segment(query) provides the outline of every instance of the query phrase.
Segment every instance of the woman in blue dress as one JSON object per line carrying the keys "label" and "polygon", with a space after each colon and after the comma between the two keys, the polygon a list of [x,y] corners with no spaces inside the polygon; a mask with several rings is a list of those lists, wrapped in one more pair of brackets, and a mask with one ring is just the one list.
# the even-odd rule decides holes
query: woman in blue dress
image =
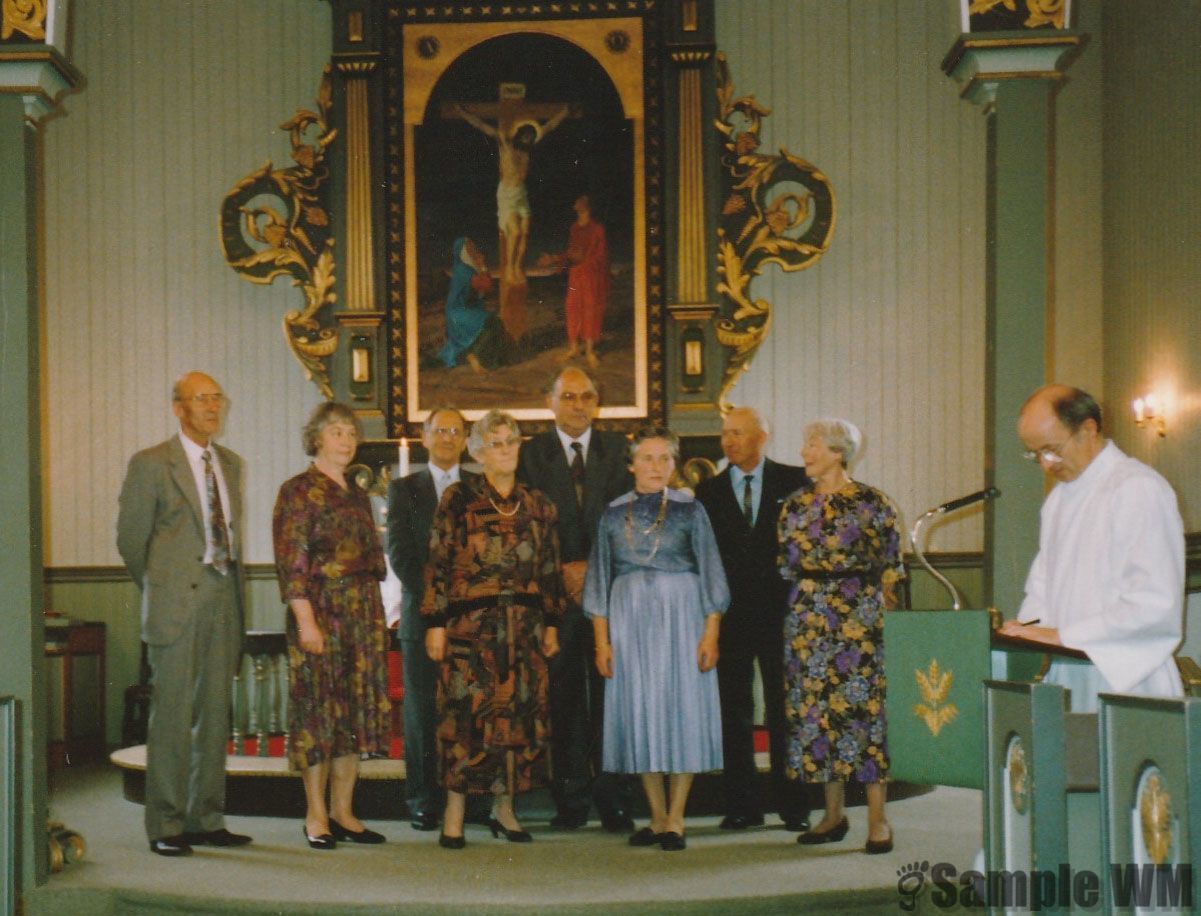
{"label": "woman in blue dress", "polygon": [[444,312],[446,325],[446,341],[438,354],[439,361],[450,369],[466,361],[477,374],[500,365],[509,342],[499,318],[486,307],[485,296],[492,288],[492,280],[483,255],[471,239],[462,237],[453,242],[451,275]]}
{"label": "woman in blue dress", "polygon": [[658,845],[667,851],[684,850],[684,812],[694,774],[723,767],[716,667],[720,618],[730,598],[716,541],[704,508],[687,493],[667,487],[678,455],[678,437],[665,427],[647,427],[636,434],[629,449],[635,489],[614,500],[603,514],[587,570],[582,606],[593,622],[597,669],[607,678],[604,703],[603,770],[611,772],[640,774],[652,821],[628,839],[632,846]]}

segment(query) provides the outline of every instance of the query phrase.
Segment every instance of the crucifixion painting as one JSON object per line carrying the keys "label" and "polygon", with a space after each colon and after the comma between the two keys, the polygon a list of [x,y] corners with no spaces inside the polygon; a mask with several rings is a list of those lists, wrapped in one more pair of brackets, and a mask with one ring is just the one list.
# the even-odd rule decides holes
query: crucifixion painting
{"label": "crucifixion painting", "polygon": [[[412,128],[414,205],[403,250],[415,267],[408,293],[408,416],[417,418],[436,405],[450,403],[469,413],[501,405],[521,419],[541,418],[546,412],[543,388],[561,365],[577,361],[596,375],[613,416],[643,416],[646,316],[642,163],[640,111],[629,114],[613,74],[580,44],[543,34],[501,34],[467,48],[430,79]],[[640,79],[642,61],[630,58],[631,82]]]}

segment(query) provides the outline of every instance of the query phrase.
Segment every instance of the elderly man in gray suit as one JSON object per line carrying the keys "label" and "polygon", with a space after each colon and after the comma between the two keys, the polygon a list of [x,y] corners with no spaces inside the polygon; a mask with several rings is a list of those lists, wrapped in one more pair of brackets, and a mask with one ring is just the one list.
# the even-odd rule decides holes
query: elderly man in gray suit
{"label": "elderly man in gray suit", "polygon": [[173,389],[173,411],[181,424],[179,434],[132,457],[118,502],[117,548],[141,593],[142,639],[147,643],[152,682],[147,748],[145,823],[151,851],[164,856],[187,856],[195,845],[228,847],[249,844],[251,837],[231,833],[224,825],[226,744],[229,732],[230,692],[243,641],[243,575],[237,559],[241,544],[234,531],[242,515],[241,460],[234,452],[213,443],[226,401],[219,385],[209,376],[193,370],[179,379]]}

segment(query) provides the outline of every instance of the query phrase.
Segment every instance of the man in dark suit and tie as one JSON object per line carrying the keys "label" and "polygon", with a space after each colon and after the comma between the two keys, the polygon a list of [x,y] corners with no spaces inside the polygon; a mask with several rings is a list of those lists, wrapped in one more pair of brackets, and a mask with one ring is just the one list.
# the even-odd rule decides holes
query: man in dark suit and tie
{"label": "man in dark suit and tie", "polygon": [[235,533],[242,516],[242,461],[234,452],[211,442],[219,429],[226,400],[216,381],[201,372],[189,372],[174,385],[172,405],[181,433],[132,457],[119,499],[116,546],[141,594],[142,639],[147,643],[152,679],[147,748],[145,823],[151,851],[164,856],[187,856],[195,845],[230,847],[252,842],[250,837],[232,833],[224,827],[226,746],[229,735],[232,681],[241,655],[243,636],[243,575],[240,562],[241,540]]}
{"label": "man in dark suit and tie", "polygon": [[[432,410],[424,422],[423,441],[428,453],[428,467],[391,482],[388,489],[387,542],[388,557],[403,587],[401,618],[399,626],[404,673],[404,745],[406,772],[405,793],[413,829],[426,831],[438,828],[445,796],[439,780],[435,732],[436,714],[437,665],[428,657],[424,644],[425,626],[420,610],[425,587],[424,570],[428,558],[430,533],[435,512],[445,490],[455,483],[475,487],[480,476],[459,467],[467,433],[465,419],[457,409],[442,406]],[[474,819],[487,818],[487,810],[475,813]]]}
{"label": "man in dark suit and tie", "polygon": [[731,602],[722,623],[719,645],[718,677],[723,736],[725,816],[719,826],[723,829],[741,829],[764,824],[764,808],[756,788],[757,776],[753,744],[753,665],[758,662],[762,684],[770,754],[772,792],[787,830],[808,830],[808,808],[803,788],[785,778],[786,741],[783,702],[783,621],[787,605],[787,586],[777,570],[777,524],[782,501],[808,480],[803,468],[774,462],[763,455],[768,435],[767,426],[754,408],[731,408],[722,421],[721,444],[729,466],[718,475],[698,485],[696,495],[712,521],[731,594]]}
{"label": "man in dark suit and tie", "polygon": [[559,632],[561,652],[549,662],[554,776],[553,795],[558,809],[551,826],[570,830],[586,825],[591,801],[595,800],[604,830],[629,833],[635,827],[629,813],[631,792],[629,778],[600,771],[604,685],[594,663],[592,625],[586,620],[580,603],[589,554],[602,512],[611,500],[632,488],[626,440],[621,434],[602,432],[591,427],[599,407],[599,393],[593,380],[580,368],[567,367],[555,378],[547,401],[555,417],[555,429],[532,437],[521,448],[518,475],[523,482],[547,495],[558,509],[563,579],[569,596],[568,611]]}

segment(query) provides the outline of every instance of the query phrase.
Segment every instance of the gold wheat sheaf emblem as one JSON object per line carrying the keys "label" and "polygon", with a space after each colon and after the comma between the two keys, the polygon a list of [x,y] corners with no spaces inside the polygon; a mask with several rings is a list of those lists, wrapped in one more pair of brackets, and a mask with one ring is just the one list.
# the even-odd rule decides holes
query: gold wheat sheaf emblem
{"label": "gold wheat sheaf emblem", "polygon": [[913,709],[915,715],[923,720],[933,736],[937,737],[943,727],[953,721],[958,715],[957,705],[946,701],[955,677],[952,671],[942,671],[936,659],[932,659],[929,668],[925,671],[915,668],[915,677],[920,690],[923,702],[915,705]]}
{"label": "gold wheat sheaf emblem", "polygon": [[1029,771],[1023,744],[1020,738],[1015,737],[1010,744],[1006,764],[1008,772],[1012,807],[1019,815],[1026,812],[1029,799]]}
{"label": "gold wheat sheaf emblem", "polygon": [[1139,799],[1139,808],[1142,830],[1143,840],[1148,856],[1155,865],[1164,865],[1168,860],[1172,845],[1171,824],[1171,797],[1158,776],[1152,775],[1147,779]]}

